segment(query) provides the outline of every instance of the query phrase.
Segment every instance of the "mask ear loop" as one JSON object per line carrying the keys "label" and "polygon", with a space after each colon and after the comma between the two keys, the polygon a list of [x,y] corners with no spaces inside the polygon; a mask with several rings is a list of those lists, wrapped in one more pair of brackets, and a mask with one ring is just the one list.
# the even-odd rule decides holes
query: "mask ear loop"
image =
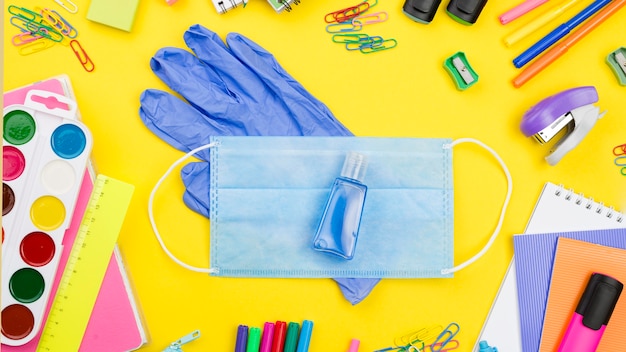
{"label": "mask ear loop", "polygon": [[444,275],[456,272],[472,264],[485,254],[489,249],[497,237],[501,229],[505,214],[511,197],[512,189],[512,178],[509,171],[504,162],[495,151],[483,143],[475,139],[469,138],[462,138],[455,140],[450,144],[444,147],[451,148],[459,144],[467,142],[477,144],[492,154],[501,166],[507,179],[507,193],[501,211],[496,228],[495,229],[485,246],[477,253],[472,257],[466,261],[452,268],[446,269],[442,269],[441,273]]}
{"label": "mask ear loop", "polygon": [[213,142],[196,148],[190,151],[182,157],[173,163],[155,185],[150,195],[148,207],[149,217],[155,236],[164,251],[173,261],[187,269],[198,272],[211,274],[216,272],[216,269],[206,268],[200,268],[192,266],[180,260],[169,251],[161,237],[156,225],[153,212],[153,203],[156,192],[163,182],[176,167],[193,155],[203,150],[209,149],[217,145],[217,142]]}

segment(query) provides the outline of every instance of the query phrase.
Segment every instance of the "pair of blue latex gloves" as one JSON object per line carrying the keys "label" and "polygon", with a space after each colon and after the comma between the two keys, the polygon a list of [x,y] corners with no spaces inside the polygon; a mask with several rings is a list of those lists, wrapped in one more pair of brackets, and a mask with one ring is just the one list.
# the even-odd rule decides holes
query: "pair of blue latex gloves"
{"label": "pair of blue latex gloves", "polygon": [[[225,44],[217,34],[199,25],[193,25],[184,34],[184,40],[193,53],[179,48],[167,47],[159,50],[151,60],[150,65],[154,73],[174,91],[187,101],[182,100],[168,92],[152,89],[145,90],[140,97],[140,116],[145,125],[160,138],[179,150],[187,152],[209,142],[209,137],[214,135],[229,136],[235,135],[266,136],[353,136],[351,132],[338,121],[327,107],[309,93],[278,64],[273,55],[249,39],[237,33],[228,33]],[[190,163],[183,167],[181,174],[186,190],[183,197],[185,204],[193,210],[209,218],[209,151],[205,150],[195,155],[203,161]],[[380,279],[335,278],[344,296],[353,304],[358,303],[368,295]]]}

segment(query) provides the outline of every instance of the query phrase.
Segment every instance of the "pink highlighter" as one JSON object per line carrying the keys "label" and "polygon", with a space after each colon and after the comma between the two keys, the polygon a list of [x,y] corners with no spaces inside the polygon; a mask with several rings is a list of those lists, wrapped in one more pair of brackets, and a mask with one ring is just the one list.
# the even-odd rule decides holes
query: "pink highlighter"
{"label": "pink highlighter", "polygon": [[623,288],[623,284],[614,278],[598,273],[593,273],[590,278],[583,294],[578,304],[566,331],[557,352],[594,352],[597,348]]}

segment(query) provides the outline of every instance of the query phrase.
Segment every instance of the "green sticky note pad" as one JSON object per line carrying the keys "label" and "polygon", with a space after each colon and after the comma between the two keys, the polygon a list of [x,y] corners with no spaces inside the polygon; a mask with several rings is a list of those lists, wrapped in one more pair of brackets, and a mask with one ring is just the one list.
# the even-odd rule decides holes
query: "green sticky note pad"
{"label": "green sticky note pad", "polygon": [[139,0],[92,0],[89,7],[87,15],[87,19],[119,29],[130,32],[132,27],[139,2]]}

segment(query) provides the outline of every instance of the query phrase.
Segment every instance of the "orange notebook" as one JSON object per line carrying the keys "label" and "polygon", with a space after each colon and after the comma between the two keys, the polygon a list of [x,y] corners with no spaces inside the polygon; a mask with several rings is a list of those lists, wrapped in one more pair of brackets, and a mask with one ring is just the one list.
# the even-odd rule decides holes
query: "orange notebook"
{"label": "orange notebook", "polygon": [[[139,348],[147,342],[147,335],[141,317],[139,308],[134,299],[134,295],[124,267],[120,252],[116,249],[112,255],[89,321],[81,346],[79,351],[98,352],[129,351]],[[93,187],[94,174],[86,169],[80,192],[70,226],[66,232],[63,241],[63,251],[52,293],[56,292],[57,287],[79,227]],[[49,91],[75,99],[73,93],[69,79],[65,76],[59,76],[24,87],[4,93],[4,106],[23,103],[29,90],[36,89]],[[1,351],[18,352],[28,352],[35,351],[39,342],[41,332],[33,340],[21,346],[14,346],[2,345]],[[53,300],[51,298],[46,309],[49,310]]]}
{"label": "orange notebook", "polygon": [[[623,283],[626,283],[626,250],[617,248],[598,245],[583,241],[559,237],[554,260],[549,293],[541,338],[540,352],[549,352],[556,351],[579,300],[592,273],[597,272],[611,276]],[[597,350],[601,352],[620,351],[624,350],[624,331],[626,331],[626,295],[622,294],[613,312]]]}

